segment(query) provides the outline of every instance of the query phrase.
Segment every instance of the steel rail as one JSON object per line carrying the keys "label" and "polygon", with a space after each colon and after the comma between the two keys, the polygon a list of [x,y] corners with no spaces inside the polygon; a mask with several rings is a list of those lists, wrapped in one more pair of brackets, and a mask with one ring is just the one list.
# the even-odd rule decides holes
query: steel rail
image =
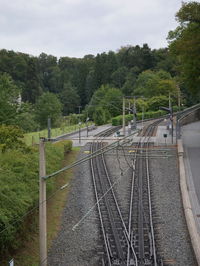
{"label": "steel rail", "polygon": [[[113,196],[116,206],[117,210],[123,226],[126,236],[128,245],[132,246],[131,247],[131,249],[135,258],[136,266],[137,266],[137,259],[135,251],[132,245],[131,244],[131,238],[130,234],[129,234],[123,218],[120,209],[118,202],[116,198],[115,192],[114,192],[113,188],[111,189]],[[108,177],[109,186],[112,187],[111,181],[109,176],[105,160],[104,155],[105,154],[101,154],[104,166],[106,173],[107,179]]]}
{"label": "steel rail", "polygon": [[[133,161],[133,171],[131,187],[130,203],[129,212],[129,220],[128,229],[129,237],[131,236],[132,224],[133,201],[134,190],[135,184],[135,179],[139,178],[138,183],[139,189],[138,187],[139,194],[138,192],[139,201],[137,207],[138,205],[138,238],[139,236],[138,242],[139,240],[138,249],[139,247],[138,253],[139,259],[136,265],[145,265],[143,261],[145,256],[144,255],[144,228],[143,226],[145,217],[143,217],[144,213],[143,204],[143,175],[141,171],[143,171],[143,165],[140,169],[140,179],[137,175],[135,177],[136,163],[138,159],[137,153],[140,151],[139,147],[142,149],[146,150],[145,163],[146,163],[146,174],[149,173],[149,169],[147,169],[149,166],[146,162],[146,157],[148,156],[147,151],[148,151],[147,146],[149,145],[150,137],[154,134],[155,126],[156,124],[160,123],[160,119],[143,130],[143,133],[140,139],[136,145],[137,149],[137,151],[134,156]],[[150,193],[150,181],[148,176],[147,179],[148,194],[149,216],[149,220],[150,220],[149,224],[151,236],[151,238],[149,238],[149,241],[152,241],[153,252],[153,256],[155,263],[152,265],[156,266],[157,264],[156,252],[155,243],[154,232],[153,230],[152,211]],[[130,250],[128,247],[127,258],[127,266],[130,265],[129,262],[131,257]],[[140,164],[144,163],[144,160],[140,159],[139,160]],[[145,140],[149,144],[144,147],[144,146]],[[141,139],[144,134],[145,138],[146,139]]]}
{"label": "steel rail", "polygon": [[[96,199],[97,203],[98,210],[100,221],[103,237],[105,245],[106,252],[108,261],[108,265],[110,266],[112,265],[111,262],[110,256],[109,249],[106,236],[105,230],[103,222],[103,220],[100,208],[99,199],[97,191],[97,187],[95,179],[94,169],[93,160],[91,159],[90,161],[92,174],[92,178],[94,186],[95,194]],[[91,149],[93,148],[91,145]]]}
{"label": "steel rail", "polygon": [[[118,234],[117,229],[114,224],[113,216],[108,202],[106,192],[107,189],[101,177],[99,176],[101,167],[99,158],[97,158],[101,155],[99,153],[99,156],[95,158],[97,170],[98,170],[96,174],[99,178],[100,185],[103,192],[103,195],[106,195],[104,198],[105,203],[109,218],[111,227],[113,232],[113,234],[118,252],[120,255],[120,259],[123,260],[123,251],[120,245],[120,242]],[[111,250],[109,246],[109,241],[107,236],[101,211],[101,207],[98,201],[98,209],[100,220],[103,237],[107,256],[108,264],[112,266],[111,256],[112,258]],[[98,149],[99,151],[98,145],[102,146],[102,143],[103,137],[111,133],[113,133],[113,129],[109,130],[107,130],[97,136],[98,140],[101,140],[100,144],[98,143],[93,142],[91,146],[92,151],[94,152],[94,148]],[[95,192],[96,200],[99,201],[98,191],[97,186],[95,175],[94,158],[92,160],[91,158],[92,175]],[[105,170],[105,161],[103,161],[103,164],[106,174],[108,180],[108,174],[107,169]],[[109,183],[109,189],[112,190],[112,184]],[[103,156],[101,153],[102,159],[103,160]],[[103,259],[103,263],[105,263],[104,261]]]}

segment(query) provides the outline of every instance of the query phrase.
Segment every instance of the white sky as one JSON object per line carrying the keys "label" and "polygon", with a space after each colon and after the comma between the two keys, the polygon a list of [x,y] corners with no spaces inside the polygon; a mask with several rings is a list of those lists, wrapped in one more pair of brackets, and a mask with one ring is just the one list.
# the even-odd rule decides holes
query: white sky
{"label": "white sky", "polygon": [[148,43],[151,48],[159,48],[167,46],[166,38],[169,31],[176,28],[175,14],[181,6],[182,0],[29,0],[6,0],[0,0],[0,5],[1,9],[0,16],[0,49],[14,50],[38,56],[42,52],[56,56],[82,57],[87,54],[92,54],[94,55],[111,50],[115,51],[122,46]]}

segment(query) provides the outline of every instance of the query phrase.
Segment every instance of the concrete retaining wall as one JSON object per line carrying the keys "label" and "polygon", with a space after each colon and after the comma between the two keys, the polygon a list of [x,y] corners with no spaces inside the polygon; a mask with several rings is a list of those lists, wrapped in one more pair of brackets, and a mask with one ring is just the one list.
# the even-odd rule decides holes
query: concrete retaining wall
{"label": "concrete retaining wall", "polygon": [[183,118],[181,118],[180,125],[182,126],[193,122],[198,121],[200,120],[200,109],[198,109],[188,114]]}
{"label": "concrete retaining wall", "polygon": [[183,155],[184,157],[184,148],[183,150],[182,140],[178,140],[178,148],[179,164],[180,180],[180,184],[182,196],[184,210],[187,224],[191,240],[194,251],[197,261],[198,265],[200,265],[200,236],[198,232],[193,214],[192,208],[189,195],[187,184],[186,174]]}

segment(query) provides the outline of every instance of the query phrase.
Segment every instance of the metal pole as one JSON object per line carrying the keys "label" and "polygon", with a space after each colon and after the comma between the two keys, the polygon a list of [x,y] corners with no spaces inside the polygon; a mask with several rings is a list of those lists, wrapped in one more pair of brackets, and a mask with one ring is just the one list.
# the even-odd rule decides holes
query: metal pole
{"label": "metal pole", "polygon": [[133,114],[134,125],[134,129],[138,128],[137,127],[136,118],[136,97],[134,97],[134,101]]}
{"label": "metal pole", "polygon": [[46,175],[46,171],[45,152],[45,143],[43,138],[40,139],[39,148],[39,238],[40,258],[40,266],[47,266],[47,243],[46,236],[47,238],[46,225],[46,181],[43,177]]}
{"label": "metal pole", "polygon": [[48,117],[48,139],[51,139],[51,119],[52,118]]}
{"label": "metal pole", "polygon": [[178,109],[180,112],[181,100],[181,94],[179,86],[178,88]]}
{"label": "metal pole", "polygon": [[172,145],[173,143],[173,114],[171,102],[171,97],[169,92],[169,107],[170,113],[171,127],[172,133],[171,131],[172,141]]}
{"label": "metal pole", "polygon": [[172,130],[172,145],[173,143],[173,133],[174,129],[173,122],[173,110],[171,108],[171,116]]}
{"label": "metal pole", "polygon": [[81,136],[80,123],[80,112],[81,106],[78,106],[79,110],[79,145],[81,142]]}
{"label": "metal pole", "polygon": [[123,134],[125,137],[125,97],[123,97]]}
{"label": "metal pole", "polygon": [[144,116],[144,107],[142,107],[142,127],[143,129]]}

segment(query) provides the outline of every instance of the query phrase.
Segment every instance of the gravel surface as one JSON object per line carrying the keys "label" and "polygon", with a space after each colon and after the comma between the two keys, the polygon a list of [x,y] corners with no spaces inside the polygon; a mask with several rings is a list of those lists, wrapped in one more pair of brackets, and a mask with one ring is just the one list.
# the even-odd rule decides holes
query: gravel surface
{"label": "gravel surface", "polygon": [[[99,231],[96,220],[98,219],[96,210],[95,208],[85,220],[73,231],[73,226],[77,224],[80,220],[89,210],[95,204],[90,172],[88,165],[90,163],[86,162],[80,165],[76,170],[76,175],[72,182],[70,186],[70,190],[66,205],[63,212],[61,229],[57,237],[53,242],[52,248],[49,252],[48,257],[48,265],[57,266],[75,266],[98,265],[97,260],[98,259],[97,254],[98,253]],[[89,146],[87,145],[81,149],[80,158],[87,155],[83,153],[84,150],[88,150]]]}
{"label": "gravel surface", "polygon": [[[70,266],[95,266],[99,265],[99,255],[102,250],[100,231],[99,227],[97,210],[94,208],[84,221],[73,231],[72,229],[89,210],[95,203],[92,181],[88,161],[77,168],[75,177],[71,184],[66,206],[63,213],[62,222],[62,226],[57,238],[54,241],[48,257],[48,265],[53,266],[61,265]],[[158,247],[164,260],[164,265],[189,266],[197,266],[191,246],[183,211],[179,183],[179,176],[177,164],[176,150],[171,149],[170,154],[174,156],[167,158],[151,159],[150,163],[151,169],[152,193],[154,201],[153,208],[154,218],[155,224],[156,240],[158,240]],[[117,153],[116,151],[110,152],[106,155],[106,160],[111,176],[113,182],[117,180],[115,187],[118,199],[121,201],[120,205],[125,221],[127,221],[127,210],[129,206],[128,200],[128,196],[130,192],[130,179],[132,172],[129,167],[130,157],[123,158],[123,149]],[[82,152],[90,148],[88,143],[81,151],[80,157],[87,156]]]}
{"label": "gravel surface", "polygon": [[176,151],[175,149],[171,149],[170,155],[174,157],[155,159],[151,159],[150,163],[153,198],[154,200],[154,214],[156,214],[156,226],[155,224],[156,239],[159,240],[158,243],[159,250],[163,250],[161,254],[164,261],[164,265],[189,266],[198,266],[194,258],[194,254],[192,249],[188,232],[185,219],[182,203],[180,187],[179,182],[178,161]]}

